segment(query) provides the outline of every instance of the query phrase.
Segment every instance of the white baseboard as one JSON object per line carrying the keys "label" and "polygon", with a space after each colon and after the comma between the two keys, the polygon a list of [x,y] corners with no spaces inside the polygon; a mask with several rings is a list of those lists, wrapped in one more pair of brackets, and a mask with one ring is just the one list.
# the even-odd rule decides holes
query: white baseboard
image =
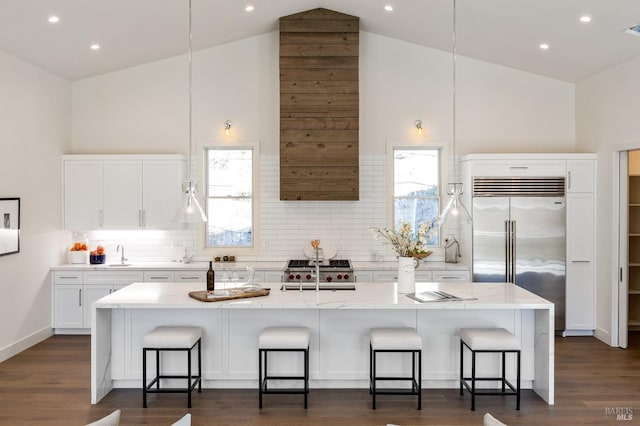
{"label": "white baseboard", "polygon": [[562,334],[563,337],[578,336],[593,336],[594,334],[594,330],[564,330]]}
{"label": "white baseboard", "polygon": [[27,349],[39,343],[53,335],[53,331],[51,327],[48,326],[5,347],[0,349],[0,363]]}
{"label": "white baseboard", "polygon": [[602,329],[603,328],[596,328],[594,336],[598,339],[607,344],[613,347],[610,332]]}

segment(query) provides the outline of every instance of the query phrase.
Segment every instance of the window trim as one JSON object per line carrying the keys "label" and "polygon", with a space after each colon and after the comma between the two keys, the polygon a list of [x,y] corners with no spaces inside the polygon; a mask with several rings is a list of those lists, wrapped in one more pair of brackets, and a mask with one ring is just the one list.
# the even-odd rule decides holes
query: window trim
{"label": "window trim", "polygon": [[197,163],[197,171],[199,199],[203,200],[205,210],[207,207],[207,190],[206,190],[208,175],[207,170],[207,151],[211,149],[222,150],[227,150],[248,149],[252,150],[252,238],[253,244],[249,247],[231,246],[207,247],[207,224],[202,223],[197,225],[196,234],[197,235],[196,242],[197,250],[205,255],[220,256],[232,254],[235,255],[250,255],[258,253],[260,245],[259,237],[259,202],[260,190],[259,186],[260,154],[260,143],[257,141],[228,141],[211,141],[203,142],[198,144]]}
{"label": "window trim", "polygon": [[[446,183],[444,177],[446,176],[448,165],[444,163],[445,153],[445,144],[429,144],[421,142],[407,143],[387,143],[387,150],[386,160],[387,168],[387,195],[386,197],[387,227],[395,229],[395,197],[394,193],[395,175],[395,158],[394,154],[396,150],[434,150],[438,151],[439,172],[438,174],[439,184],[438,193],[440,211],[442,210],[443,204],[443,194],[446,194]],[[430,246],[428,247],[438,255],[444,255],[444,250],[443,246],[444,238],[444,228],[440,227],[439,232],[439,246]]]}

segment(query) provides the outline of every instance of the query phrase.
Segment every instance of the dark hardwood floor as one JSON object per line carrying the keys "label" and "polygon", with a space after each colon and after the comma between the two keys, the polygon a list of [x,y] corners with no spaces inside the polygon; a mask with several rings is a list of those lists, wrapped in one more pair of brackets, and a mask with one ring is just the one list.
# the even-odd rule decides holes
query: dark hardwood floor
{"label": "dark hardwood floor", "polygon": [[[185,395],[149,395],[150,408],[141,409],[141,391],[133,389],[119,389],[113,391],[97,405],[90,405],[90,340],[88,336],[55,336],[0,364],[0,425],[84,425],[120,407],[122,425],[169,425],[189,411],[192,415],[192,425],[384,425],[392,423],[402,425],[481,425],[483,413],[488,412],[510,425],[604,425],[640,423],[640,333],[631,335],[629,349],[612,348],[591,337],[556,338],[556,405],[549,406],[530,390],[524,390],[521,411],[515,411],[513,398],[485,397],[478,399],[476,412],[469,411],[469,396],[460,397],[456,389],[425,389],[422,412],[415,410],[415,398],[404,396],[380,396],[377,410],[370,410],[370,396],[367,390],[311,389],[308,410],[302,409],[301,396],[266,395],[264,410],[257,409],[257,390],[203,390],[203,394],[194,394],[193,408],[187,411]],[[617,420],[615,409],[633,416],[631,420]]]}

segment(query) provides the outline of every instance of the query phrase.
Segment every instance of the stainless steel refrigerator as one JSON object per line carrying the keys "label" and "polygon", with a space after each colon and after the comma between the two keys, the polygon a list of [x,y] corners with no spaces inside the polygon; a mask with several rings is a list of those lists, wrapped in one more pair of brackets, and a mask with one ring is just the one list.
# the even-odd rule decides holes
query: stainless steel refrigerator
{"label": "stainless steel refrigerator", "polygon": [[565,213],[564,178],[473,178],[473,256],[472,273],[474,282],[511,282],[555,303],[555,327],[558,332],[565,329]]}

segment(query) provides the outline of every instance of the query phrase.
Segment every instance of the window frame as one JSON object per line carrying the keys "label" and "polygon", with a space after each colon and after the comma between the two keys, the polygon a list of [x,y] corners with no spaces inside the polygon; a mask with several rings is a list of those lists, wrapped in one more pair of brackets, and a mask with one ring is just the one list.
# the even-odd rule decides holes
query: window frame
{"label": "window frame", "polygon": [[203,223],[200,232],[197,232],[198,238],[197,244],[205,253],[215,255],[223,255],[228,254],[232,249],[234,255],[248,255],[256,253],[259,246],[258,236],[259,232],[258,226],[259,220],[258,198],[259,194],[258,180],[260,151],[258,142],[250,142],[244,141],[240,142],[218,141],[199,144],[198,157],[200,167],[198,169],[199,181],[203,183],[199,190],[201,196],[204,202],[205,212],[209,218],[208,205],[209,198],[208,191],[208,181],[209,177],[207,160],[209,150],[251,150],[252,154],[252,162],[251,169],[252,173],[251,186],[251,214],[252,244],[249,246],[236,246],[232,245],[218,246],[208,246],[208,223]]}
{"label": "window frame", "polygon": [[[445,181],[444,176],[446,166],[443,164],[444,150],[442,146],[421,144],[388,144],[387,154],[388,172],[388,184],[389,186],[387,208],[387,215],[388,221],[387,226],[393,229],[397,228],[395,204],[396,199],[395,192],[395,152],[399,150],[415,150],[436,151],[438,164],[438,187],[437,196],[427,198],[437,198],[438,202],[438,216],[442,208],[443,194],[447,191],[443,186]],[[434,249],[441,249],[443,246],[443,229],[436,223],[438,238],[438,245],[428,245],[427,247]]]}

